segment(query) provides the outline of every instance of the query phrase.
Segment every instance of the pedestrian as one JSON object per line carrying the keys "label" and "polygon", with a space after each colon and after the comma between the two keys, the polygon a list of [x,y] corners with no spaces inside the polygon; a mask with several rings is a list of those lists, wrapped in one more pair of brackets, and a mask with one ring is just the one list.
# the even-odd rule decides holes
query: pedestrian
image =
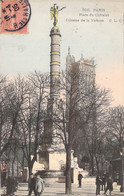
{"label": "pedestrian", "polygon": [[44,189],[44,184],[43,179],[39,176],[41,175],[37,175],[36,182],[35,190],[36,192],[36,196],[41,196]]}
{"label": "pedestrian", "polygon": [[102,190],[101,188],[102,192],[104,190],[105,191],[106,178],[106,175],[105,172],[102,176],[101,181],[102,179]]}
{"label": "pedestrian", "polygon": [[12,189],[12,177],[10,176],[8,176],[7,181],[7,195],[11,196],[9,195],[11,195],[13,190]]}
{"label": "pedestrian", "polygon": [[105,195],[108,190],[109,190],[109,195],[111,195],[111,191],[113,190],[113,182],[111,176],[110,176],[107,181],[107,187],[105,189],[105,193],[104,193]]}
{"label": "pedestrian", "polygon": [[35,196],[36,196],[35,185],[36,187],[36,180],[32,172],[30,175],[28,187],[29,187],[29,191],[28,196],[31,196],[33,190]]}
{"label": "pedestrian", "polygon": [[79,188],[81,188],[82,184],[82,179],[83,177],[81,173],[79,172],[78,176],[78,180]]}
{"label": "pedestrian", "polygon": [[100,195],[100,190],[101,180],[98,174],[96,177],[96,195]]}

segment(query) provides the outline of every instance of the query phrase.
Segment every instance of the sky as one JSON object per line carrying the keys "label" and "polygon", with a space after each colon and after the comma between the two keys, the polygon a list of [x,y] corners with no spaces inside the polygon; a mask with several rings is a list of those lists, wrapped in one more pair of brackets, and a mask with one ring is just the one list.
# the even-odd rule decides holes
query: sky
{"label": "sky", "polygon": [[[68,51],[68,46],[70,46],[71,54],[75,56],[76,61],[78,61],[83,53],[84,60],[94,57],[96,66],[96,83],[101,86],[111,90],[112,96],[114,100],[112,104],[115,106],[120,104],[124,106],[124,35],[124,25],[123,21],[124,3],[122,0],[94,0],[90,1],[86,0],[68,0],[64,1],[58,0],[56,4],[60,7],[58,8],[67,7],[59,12],[59,18],[57,26],[59,27],[62,36],[60,49],[61,55],[61,69],[65,69],[66,58]],[[28,24],[28,33],[24,34],[11,33],[0,33],[0,70],[2,74],[14,75],[17,74],[28,74],[35,70],[43,72],[49,72],[50,66],[50,31],[53,25],[53,22],[50,17],[50,8],[56,2],[52,0],[29,0],[31,7],[31,18]]]}

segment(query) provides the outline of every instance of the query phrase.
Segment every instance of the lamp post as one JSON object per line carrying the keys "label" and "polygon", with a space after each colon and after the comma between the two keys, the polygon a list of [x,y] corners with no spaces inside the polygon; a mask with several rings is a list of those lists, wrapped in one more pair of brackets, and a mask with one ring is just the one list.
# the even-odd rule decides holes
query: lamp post
{"label": "lamp post", "polygon": [[124,192],[124,146],[122,149],[122,152],[120,152],[121,158],[121,186],[120,191],[123,192]]}

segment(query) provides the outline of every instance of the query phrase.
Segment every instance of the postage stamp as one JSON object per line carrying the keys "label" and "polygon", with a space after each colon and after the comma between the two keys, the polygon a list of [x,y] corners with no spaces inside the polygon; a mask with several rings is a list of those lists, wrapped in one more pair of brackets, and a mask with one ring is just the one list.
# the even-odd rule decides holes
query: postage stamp
{"label": "postage stamp", "polygon": [[0,0],[1,6],[1,22],[0,31],[1,33],[14,32],[23,33],[27,33],[27,25],[30,19],[31,15],[31,7],[28,1],[29,0]]}

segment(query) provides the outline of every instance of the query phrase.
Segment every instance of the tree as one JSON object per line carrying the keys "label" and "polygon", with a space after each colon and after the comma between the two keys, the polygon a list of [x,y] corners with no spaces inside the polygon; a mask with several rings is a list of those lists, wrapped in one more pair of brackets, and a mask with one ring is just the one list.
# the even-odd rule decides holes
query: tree
{"label": "tree", "polygon": [[[10,142],[9,145],[8,149],[6,150],[6,154],[8,161],[7,159],[8,165],[8,175],[17,176],[19,176],[20,171],[22,171],[24,167],[23,159],[23,155],[22,151],[20,147],[20,141],[17,137],[13,137]],[[12,171],[12,173],[9,172]]]}
{"label": "tree", "polygon": [[0,113],[0,117],[1,137],[2,141],[0,155],[2,155],[8,147],[11,140],[13,136],[16,131],[15,127],[16,128],[20,113],[20,112],[25,101],[25,96],[24,98],[25,93],[23,90],[23,86],[22,88],[21,83],[18,83],[18,80],[20,80],[20,75],[19,78],[13,82],[14,81],[9,82],[4,80],[4,83],[1,84],[1,94],[0,92],[1,99],[0,106],[1,108]]}
{"label": "tree", "polygon": [[18,136],[22,142],[21,145],[22,151],[23,149],[24,156],[27,161],[29,172],[29,174],[32,173],[33,164],[37,159],[37,154],[39,146],[41,143],[40,138],[43,132],[43,126],[46,109],[47,104],[48,92],[48,75],[43,74],[36,72],[32,74],[30,74],[25,80],[26,88],[26,102],[23,107],[21,111],[21,113],[18,125]]}
{"label": "tree", "polygon": [[[66,73],[62,73],[61,78],[61,90],[63,99],[62,99],[57,103],[56,104],[56,110],[54,110],[53,115],[54,128],[55,140],[57,144],[59,139],[64,145],[66,153],[66,191],[65,189],[66,194],[70,194],[71,192],[71,153],[74,146],[75,141],[79,141],[77,140],[83,135],[81,134],[86,135],[86,129],[90,129],[89,135],[86,136],[87,141],[90,147],[91,144],[94,145],[94,143],[92,144],[93,140],[97,136],[92,136],[89,141],[90,133],[95,134],[93,131],[93,125],[95,128],[96,124],[95,119],[93,123],[93,115],[94,111],[96,114],[96,109],[101,107],[100,106],[104,103],[105,104],[106,102],[108,90],[101,90],[95,87],[94,83],[92,81],[88,83],[87,82],[78,71],[76,65],[75,67],[74,65],[73,70],[69,70],[69,72],[65,74]],[[90,150],[92,151],[93,150],[89,148],[89,153],[91,153]],[[102,107],[101,112],[103,109]],[[92,132],[91,130],[92,127]]]}
{"label": "tree", "polygon": [[116,142],[117,146],[116,146],[118,149],[118,151],[122,151],[122,149],[124,145],[124,107],[122,106],[117,106],[109,109],[109,114],[107,122],[108,128],[108,139],[111,139],[111,142],[114,143]]}
{"label": "tree", "polygon": [[19,85],[18,81],[19,79],[20,81],[20,77],[18,77],[18,80],[14,80],[9,81],[8,77],[0,76],[0,160],[5,152],[9,146],[11,140],[16,132],[16,128],[20,113],[22,106],[25,101],[25,97],[24,96],[25,92],[23,90],[22,85]]}
{"label": "tree", "polygon": [[87,142],[89,154],[91,165],[91,172],[93,176],[94,174],[94,168],[96,164],[98,174],[99,172],[99,162],[101,162],[100,157],[101,159],[103,154],[104,156],[104,143],[106,136],[106,131],[107,127],[106,120],[108,115],[107,114],[107,109],[109,105],[110,101],[110,99],[109,90],[104,89],[94,86],[94,91],[91,97],[92,101],[90,102],[93,103],[88,105],[90,106],[91,104],[92,108],[89,108],[90,114],[89,119],[86,125],[84,127],[82,124],[82,130],[85,136]]}

